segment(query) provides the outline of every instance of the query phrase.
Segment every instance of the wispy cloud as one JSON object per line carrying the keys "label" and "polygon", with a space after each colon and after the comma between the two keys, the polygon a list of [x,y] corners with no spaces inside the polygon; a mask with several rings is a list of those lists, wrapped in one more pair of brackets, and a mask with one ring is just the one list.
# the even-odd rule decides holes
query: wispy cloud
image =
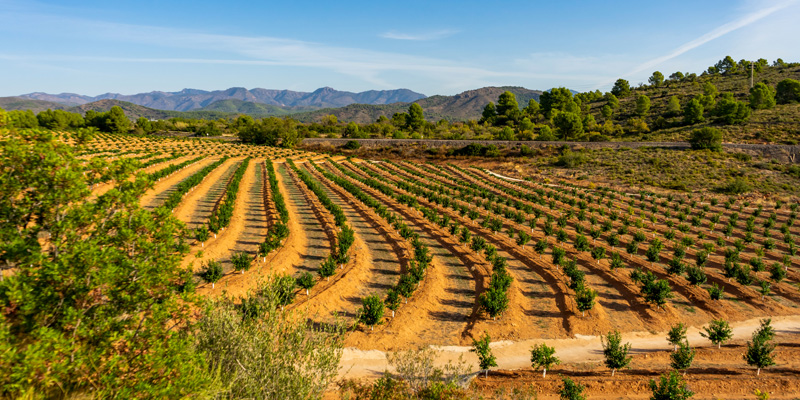
{"label": "wispy cloud", "polygon": [[[115,62],[219,64],[302,67],[326,69],[359,78],[372,84],[384,87],[397,86],[388,80],[389,72],[410,73],[460,85],[482,81],[494,76],[506,75],[483,68],[438,58],[349,47],[336,46],[323,43],[298,40],[287,38],[260,36],[242,36],[208,33],[165,27],[116,23],[44,14],[27,14],[19,13],[10,19],[16,23],[14,29],[23,29],[35,30],[38,25],[58,26],[63,33],[79,39],[91,32],[92,39],[100,38],[118,43],[142,44],[154,47],[193,51],[214,52],[223,57],[205,58],[152,58],[108,55],[103,57],[88,56],[80,57],[53,54],[41,55],[5,55],[18,60],[57,61],[78,61]],[[416,36],[416,41],[450,35],[456,31],[438,31]],[[26,27],[25,20],[36,21]]]}
{"label": "wispy cloud", "polygon": [[458,30],[445,29],[441,30],[419,33],[405,33],[394,31],[390,31],[380,34],[380,37],[388,39],[416,41],[425,41],[442,39],[453,35],[459,32]]}
{"label": "wispy cloud", "polygon": [[[799,0],[789,0],[760,9],[749,13],[737,19],[722,25],[699,37],[685,43],[679,46],[672,51],[662,56],[654,58],[638,65],[628,72],[625,76],[635,75],[656,68],[662,64],[734,31],[748,26],[758,21],[790,6],[798,4]],[[614,80],[610,81],[605,81],[595,86],[599,87],[606,86]]]}

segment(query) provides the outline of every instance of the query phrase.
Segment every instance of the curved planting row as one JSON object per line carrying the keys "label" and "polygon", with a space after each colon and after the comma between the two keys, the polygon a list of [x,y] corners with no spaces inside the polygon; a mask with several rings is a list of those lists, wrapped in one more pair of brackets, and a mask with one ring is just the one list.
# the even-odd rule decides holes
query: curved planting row
{"label": "curved planting row", "polygon": [[[304,183],[320,202],[334,217],[334,224],[341,229],[336,236],[336,246],[332,248],[331,253],[326,260],[322,262],[318,270],[318,275],[322,278],[328,279],[336,273],[337,268],[337,264],[342,266],[347,263],[350,259],[348,252],[352,245],[355,239],[355,231],[347,225],[347,220],[341,208],[332,201],[331,201],[320,184],[307,172],[299,168],[293,163],[291,159],[286,159],[286,163],[291,169]],[[307,290],[316,285],[316,282],[311,274],[307,272],[299,277],[296,281],[296,284]]]}
{"label": "curved planting row", "polygon": [[143,169],[151,166],[156,164],[168,161],[184,156],[184,154],[178,153],[174,153],[176,154],[171,154],[167,156],[158,158],[151,159],[146,162],[142,163],[140,167],[141,168]]}
{"label": "curved planting row", "polygon": [[[171,209],[178,205],[185,194],[193,187],[200,183],[204,177],[227,160],[227,156],[205,167],[188,178],[178,184],[175,191],[170,194],[161,207]],[[197,159],[188,161],[194,162],[202,158],[202,157]]]}
{"label": "curved planting row", "polygon": [[264,182],[268,182],[270,189],[269,191],[264,191],[263,197],[265,210],[269,210],[270,205],[274,206],[278,217],[278,221],[273,221],[268,228],[266,237],[260,246],[260,254],[265,257],[270,252],[280,246],[281,241],[287,237],[290,232],[288,227],[289,213],[285,203],[283,195],[280,191],[273,163],[269,158],[263,163],[265,176]]}
{"label": "curved planting row", "polygon": [[[725,204],[725,210],[719,211],[722,207],[715,207],[717,214],[707,215],[717,203],[713,197],[710,204],[700,204],[695,200],[687,202],[682,196],[675,201],[673,195],[661,196],[644,193],[640,194],[641,199],[638,203],[631,194],[626,194],[631,197],[627,203],[628,213],[634,216],[634,210],[640,212],[643,218],[647,212],[653,229],[671,241],[676,235],[675,228],[685,236],[691,232],[699,239],[716,238],[715,242],[706,242],[699,256],[705,259],[714,254],[713,245],[719,248],[721,253],[726,245],[725,254],[740,253],[753,244],[753,254],[747,261],[750,267],[738,266],[727,257],[724,264],[720,263],[726,273],[743,282],[751,281],[749,268],[756,272],[764,271],[771,259],[771,279],[777,284],[786,276],[796,281],[800,279],[800,275],[789,270],[789,266],[798,261],[793,259],[798,253],[793,232],[799,229],[794,223],[796,219],[798,204],[794,203],[789,207],[791,213],[782,215],[783,224],[778,228],[783,236],[777,243],[771,232],[778,220],[778,214],[773,210],[768,217],[761,218],[760,223],[764,229],[763,234],[759,234],[762,247],[755,247],[754,243],[759,240],[755,232],[755,226],[763,210],[761,205],[755,208],[752,214],[747,220],[743,231],[740,225],[739,212],[731,210],[734,199],[729,199]],[[620,209],[626,204],[613,194],[608,204],[609,208],[613,205]],[[714,232],[724,213],[728,218],[717,233]],[[775,288],[784,294],[797,296],[794,292],[786,292],[786,285]],[[695,243],[681,243],[681,246],[690,248]],[[654,224],[659,219],[663,221],[665,227]],[[613,191],[607,188],[600,188],[605,191]],[[762,279],[761,286],[767,286]],[[574,186],[572,190],[574,196],[576,191]],[[663,211],[659,210],[659,205],[663,206]]]}
{"label": "curved planting row", "polygon": [[239,166],[228,182],[225,189],[224,195],[218,199],[213,208],[208,223],[208,230],[214,233],[218,233],[220,229],[227,227],[233,214],[235,201],[237,197],[239,185],[244,174],[249,164],[250,159],[248,156]]}
{"label": "curved planting row", "polygon": [[[640,231],[631,234],[632,238],[626,249],[632,258],[628,260],[640,267],[652,267],[669,248],[669,241],[674,240],[676,244],[671,247],[675,254],[670,261],[666,273],[670,280],[674,280],[671,275],[680,276],[686,271],[688,281],[694,285],[699,285],[710,279],[712,284],[708,289],[710,297],[719,300],[722,290],[729,289],[734,295],[754,305],[764,307],[756,293],[749,292],[746,286],[753,282],[749,268],[736,265],[740,248],[728,248],[725,252],[724,272],[728,282],[719,277],[708,275],[704,268],[711,249],[700,250],[695,252],[698,267],[687,267],[683,262],[684,255],[692,253],[691,247],[696,242],[692,237],[684,236],[679,244],[673,232],[669,231],[663,235],[665,242],[655,236],[660,231],[653,228],[653,238],[648,249],[644,253],[646,260],[636,260],[639,244],[645,240],[645,234]],[[569,195],[554,193],[549,189],[540,189],[545,194],[551,194],[551,208],[562,208],[578,219],[582,218],[583,209],[593,210],[584,200],[577,200]],[[607,219],[603,216],[603,232],[616,225],[622,224],[618,230],[620,236],[626,233],[630,224],[627,214],[619,217],[617,213],[610,211]],[[797,292],[786,285],[778,285],[776,281],[774,285],[761,283],[762,297],[765,289],[772,287],[780,294],[797,302]],[[504,188],[503,192],[524,197],[529,194],[517,192],[511,184],[486,177],[482,177],[491,188]],[[607,238],[610,244],[618,242],[616,234]],[[640,229],[643,225],[639,219],[636,224]],[[664,276],[664,272],[653,270],[657,274]],[[466,174],[470,174],[475,179],[479,179],[469,172],[461,170]],[[578,205],[580,209],[576,210],[570,204]],[[732,282],[730,278],[736,278],[738,285]],[[647,289],[648,280],[642,288]],[[767,308],[776,308],[771,303]],[[597,231],[593,226],[590,232]],[[608,200],[607,207],[613,202]],[[773,267],[774,271],[782,267]],[[580,221],[572,221],[577,225]],[[621,223],[615,220],[622,219]]]}
{"label": "curved planting row", "polygon": [[[619,293],[626,297],[631,305],[641,304],[637,292],[641,292],[644,301],[655,304],[659,308],[665,304],[667,298],[671,297],[671,290],[667,282],[663,280],[647,281],[645,286],[640,289],[635,288],[636,281],[615,270],[618,265],[613,262],[620,259],[620,255],[609,248],[595,242],[595,235],[591,245],[585,236],[583,226],[575,222],[575,234],[564,231],[571,216],[565,215],[558,216],[539,209],[537,205],[516,199],[513,193],[498,190],[496,185],[492,187],[482,187],[452,173],[430,178],[434,182],[440,182],[448,178],[451,189],[457,192],[449,194],[469,199],[473,196],[487,200],[476,202],[487,211],[487,217],[483,223],[495,231],[501,230],[507,224],[510,238],[516,237],[517,245],[523,245],[532,238],[523,231],[530,226],[531,234],[542,237],[535,246],[535,250],[543,252],[549,245],[546,238],[554,234],[558,243],[572,240],[574,249],[553,245],[554,266],[564,265],[564,272],[570,281],[570,287],[576,290],[576,300],[580,308],[590,306],[587,300],[593,294],[580,289],[584,278],[583,273],[576,269],[573,262],[564,258],[568,253],[589,270],[597,274],[614,286]],[[535,231],[537,218],[544,214],[547,218],[541,232]],[[607,257],[607,251],[612,261],[610,270],[601,267],[600,261]],[[646,319],[652,318],[648,310],[641,307],[636,307],[641,316]],[[551,221],[558,218],[558,231],[554,232]],[[525,215],[532,212],[534,216],[525,226]],[[420,171],[406,167],[408,174],[418,175]],[[450,190],[440,186],[437,190],[446,191]],[[491,214],[497,215],[494,219],[488,219]],[[437,184],[431,183],[429,188],[435,188]],[[510,204],[510,208],[501,203]],[[505,225],[503,219],[508,219]],[[586,254],[590,252],[591,258]]]}
{"label": "curved planting row", "polygon": [[[400,305],[401,296],[407,302],[419,286],[433,258],[427,245],[421,241],[419,233],[413,231],[400,217],[393,213],[383,204],[346,179],[335,175],[314,164],[314,168],[327,179],[335,183],[348,192],[361,203],[374,210],[376,214],[397,230],[399,234],[410,246],[413,250],[413,260],[404,268],[400,268],[403,272],[398,280],[397,284],[388,291],[385,299],[383,300],[371,296],[362,300],[366,310],[369,305],[371,313],[366,313],[362,315],[363,322],[369,325],[373,325],[378,322],[376,316],[382,315],[382,312],[375,312],[385,306],[391,310],[393,318]],[[331,164],[344,173],[349,173],[330,159]]]}
{"label": "curved planting row", "polygon": [[[492,253],[496,251],[494,245],[488,244],[490,240],[515,254],[522,255],[514,245],[525,246],[519,242],[507,244],[490,234],[503,228],[502,221],[490,217],[488,212],[481,227],[485,233],[480,236],[473,236],[472,231],[482,231],[477,228],[469,228],[469,222],[473,224],[480,214],[473,206],[466,201],[456,200],[458,196],[450,192],[443,187],[429,184],[437,188],[433,190],[425,188],[426,184],[413,177],[420,174],[402,177],[400,171],[391,169],[383,165],[378,165],[378,168],[383,170],[393,178],[392,182],[399,188],[436,206],[446,213],[446,208],[451,208],[459,213],[461,218],[470,217],[461,225],[457,222],[450,223],[451,230],[458,235],[460,241],[474,249]],[[587,286],[583,275],[572,265],[568,265],[565,271],[570,280],[569,287],[575,292],[574,299],[577,309],[583,312],[592,309],[595,304],[596,292]],[[568,264],[565,253],[554,246],[554,253],[558,259],[556,265],[563,263]],[[538,272],[554,287],[552,271],[540,269]],[[432,217],[446,219],[452,218],[445,214],[439,217],[440,212],[434,211]],[[561,307],[565,306],[562,298]],[[502,279],[498,279],[498,283],[502,283]],[[527,237],[527,232],[522,234]],[[501,263],[504,268],[506,263]],[[459,218],[456,214],[453,218]]]}
{"label": "curved planting row", "polygon": [[[478,306],[493,319],[502,314],[509,306],[508,291],[511,286],[513,279],[507,271],[507,259],[497,254],[496,248],[484,242],[484,246],[472,249],[477,252],[484,251],[484,256],[487,262],[491,264],[491,276],[487,289],[478,295]],[[394,192],[395,190],[376,179],[386,179],[366,168],[363,170],[375,178],[363,178],[336,165],[344,174],[369,186],[394,199],[399,203],[420,211],[427,220],[445,229],[449,229],[449,234],[458,241],[464,242],[464,236],[471,238],[471,234],[468,229],[466,233],[451,221],[450,217],[441,215],[437,210],[420,205],[416,197]]]}
{"label": "curved planting row", "polygon": [[188,160],[181,163],[169,165],[169,166],[154,172],[148,175],[148,178],[152,181],[157,181],[189,165],[202,160],[206,156],[200,156],[193,159]]}

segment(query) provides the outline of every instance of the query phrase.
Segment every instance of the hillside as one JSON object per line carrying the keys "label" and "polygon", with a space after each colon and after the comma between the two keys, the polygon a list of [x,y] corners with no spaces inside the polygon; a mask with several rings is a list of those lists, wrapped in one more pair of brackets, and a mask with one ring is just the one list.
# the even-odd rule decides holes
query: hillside
{"label": "hillside", "polygon": [[67,109],[69,106],[60,103],[42,100],[36,100],[19,97],[0,97],[0,108],[10,111],[15,110],[31,110],[36,113],[50,109]]}
{"label": "hillside", "polygon": [[236,100],[270,105],[282,108],[305,107],[321,108],[326,107],[340,107],[355,103],[374,104],[388,104],[398,102],[411,102],[425,97],[425,95],[406,89],[376,91],[372,90],[358,93],[336,90],[326,86],[311,92],[300,92],[288,90],[275,90],[258,88],[250,89],[235,87],[223,90],[209,91],[194,89],[185,89],[178,92],[168,92],[156,91],[131,95],[125,95],[117,93],[107,93],[92,97],[72,93],[50,94],[39,92],[18,96],[27,99],[57,102],[69,105],[81,105],[101,100],[119,100],[155,109],[174,111],[189,111],[201,109],[221,100]]}
{"label": "hillside", "polygon": [[[705,126],[713,126],[723,130],[725,142],[774,143],[796,144],[800,133],[800,104],[777,105],[769,109],[752,110],[749,120],[742,124],[727,125],[714,121],[708,106],[705,110],[705,121],[697,124],[687,125],[683,123],[682,111],[670,114],[667,109],[670,98],[674,96],[678,98],[682,110],[691,99],[704,94],[704,84],[712,83],[717,89],[716,102],[725,93],[731,93],[737,101],[748,102],[750,86],[750,74],[748,70],[725,75],[719,74],[706,74],[698,76],[693,80],[667,81],[660,87],[646,86],[632,90],[631,95],[619,99],[620,106],[610,118],[612,122],[626,129],[624,140],[663,141],[686,140],[693,130]],[[789,79],[800,80],[800,66],[774,67],[770,66],[755,74],[754,83],[762,82],[774,89],[780,80]],[[642,118],[647,124],[650,132],[642,133],[633,133],[629,128],[629,120],[636,117],[636,99],[641,95],[647,95],[651,102],[650,112]],[[607,120],[602,115],[602,108],[608,103],[603,98],[590,103],[590,112],[600,125]]]}
{"label": "hillside", "polygon": [[[530,98],[538,101],[541,91],[528,89],[521,87],[486,87],[463,92],[453,96],[432,96],[416,101],[425,110],[425,116],[428,121],[437,121],[441,119],[456,121],[479,119],[484,107],[490,102],[496,102],[499,95],[506,91],[514,93],[521,107],[526,106]],[[381,116],[391,117],[394,113],[405,112],[412,102],[405,102],[385,105],[377,105],[355,104],[336,109],[324,109],[311,112],[296,114],[291,117],[304,122],[319,121],[323,116],[331,114],[336,116],[340,122],[372,123]]]}
{"label": "hillside", "polygon": [[173,118],[199,119],[214,120],[221,118],[227,118],[234,117],[236,114],[220,111],[191,111],[187,112],[158,110],[123,101],[106,99],[66,109],[66,111],[79,113],[85,115],[86,111],[91,110],[99,112],[104,112],[108,111],[114,106],[120,106],[128,117],[132,120],[136,120],[140,117],[144,117],[151,120],[161,120]]}
{"label": "hillside", "polygon": [[255,117],[272,116],[280,116],[289,114],[295,112],[307,111],[316,108],[308,106],[284,107],[254,102],[233,99],[221,100],[217,101],[196,111],[206,111],[221,112],[237,114],[247,114]]}

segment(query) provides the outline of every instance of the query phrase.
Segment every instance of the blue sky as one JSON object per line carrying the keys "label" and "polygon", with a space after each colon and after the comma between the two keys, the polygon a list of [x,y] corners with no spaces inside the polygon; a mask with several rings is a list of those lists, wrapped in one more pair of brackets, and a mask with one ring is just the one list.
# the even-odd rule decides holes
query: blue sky
{"label": "blue sky", "polygon": [[449,95],[477,87],[509,85],[538,89],[565,86],[575,90],[607,90],[619,76],[635,83],[644,82],[655,69],[667,75],[678,70],[698,73],[725,56],[749,59],[800,61],[797,42],[800,32],[800,0],[587,1],[350,1],[328,2],[214,1],[0,0],[0,75],[0,97],[39,91],[52,93],[71,92],[90,95],[112,92],[130,94],[155,90],[176,91],[187,88],[212,90],[239,87],[310,91],[323,86],[352,91],[406,88],[429,95]]}

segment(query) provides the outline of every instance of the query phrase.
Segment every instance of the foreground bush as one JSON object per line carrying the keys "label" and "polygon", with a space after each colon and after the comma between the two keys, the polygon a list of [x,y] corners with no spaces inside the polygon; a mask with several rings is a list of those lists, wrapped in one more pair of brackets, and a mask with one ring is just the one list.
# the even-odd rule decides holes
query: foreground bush
{"label": "foreground bush", "polygon": [[[137,166],[129,161],[84,164],[72,156],[69,147],[55,140],[49,131],[27,131],[20,133],[10,133],[0,145],[0,249],[0,266],[15,268],[14,274],[0,279],[0,398],[16,398],[22,396],[47,398],[77,396],[104,398],[176,398],[200,396],[210,385],[203,357],[194,350],[189,314],[193,303],[191,273],[178,265],[189,248],[179,238],[184,237],[183,225],[163,207],[151,212],[139,208],[137,199],[147,187],[146,179],[127,180]],[[114,180],[116,187],[97,199],[89,201],[89,186],[92,175]],[[47,237],[47,246],[38,239]]]}
{"label": "foreground bush", "polygon": [[281,310],[283,303],[281,278],[271,278],[239,304],[233,299],[224,298],[209,303],[197,325],[196,334],[199,349],[205,356],[211,371],[218,372],[222,387],[216,394],[216,398],[302,399],[321,398],[323,392],[335,378],[342,352],[344,329],[338,324],[315,326],[303,315]]}

